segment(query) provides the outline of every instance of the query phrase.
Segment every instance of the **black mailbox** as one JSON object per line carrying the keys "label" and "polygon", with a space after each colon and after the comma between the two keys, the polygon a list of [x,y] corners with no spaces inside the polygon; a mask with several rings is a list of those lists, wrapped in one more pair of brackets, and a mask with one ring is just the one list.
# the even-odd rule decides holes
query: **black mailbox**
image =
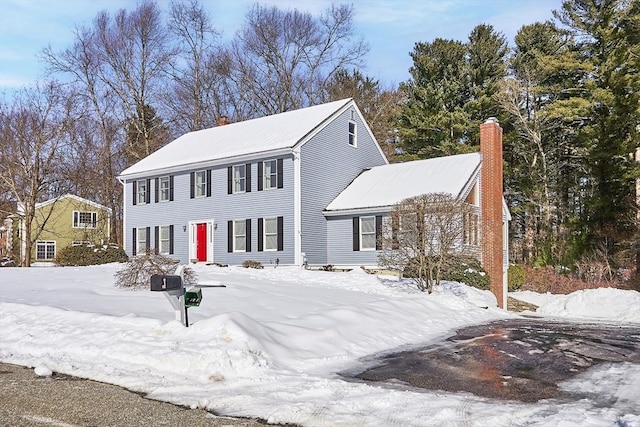
{"label": "black mailbox", "polygon": [[155,274],[151,276],[151,291],[163,291],[178,290],[182,289],[182,278],[178,275],[161,275]]}

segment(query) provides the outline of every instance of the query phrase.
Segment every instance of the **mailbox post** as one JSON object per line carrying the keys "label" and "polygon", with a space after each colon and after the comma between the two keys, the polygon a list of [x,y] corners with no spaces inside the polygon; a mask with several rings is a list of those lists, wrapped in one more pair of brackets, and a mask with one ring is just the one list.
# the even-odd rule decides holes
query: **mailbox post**
{"label": "mailbox post", "polygon": [[198,307],[202,300],[202,293],[201,288],[206,287],[227,287],[224,285],[194,285],[185,290],[184,279],[184,265],[179,265],[173,275],[151,275],[150,291],[154,291],[163,292],[165,296],[175,310],[176,316],[176,320],[180,320],[185,327],[189,327],[188,316],[188,307]]}

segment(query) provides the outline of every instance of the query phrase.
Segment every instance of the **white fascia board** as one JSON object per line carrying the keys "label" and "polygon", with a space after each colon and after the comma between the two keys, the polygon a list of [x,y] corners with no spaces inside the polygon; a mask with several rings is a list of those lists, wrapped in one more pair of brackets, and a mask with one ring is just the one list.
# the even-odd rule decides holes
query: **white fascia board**
{"label": "white fascia board", "polygon": [[302,250],[301,212],[302,207],[301,202],[301,153],[300,146],[297,146],[292,150],[294,166],[294,186],[293,190],[294,194],[294,264],[301,267],[303,263]]}
{"label": "white fascia board", "polygon": [[351,209],[335,210],[324,210],[322,214],[326,217],[347,216],[357,216],[377,214],[387,214],[393,210],[393,206],[386,205],[388,206],[382,206],[362,208]]}
{"label": "white fascia board", "polygon": [[223,165],[230,165],[242,163],[249,161],[292,154],[292,148],[287,147],[274,150],[265,151],[230,157],[212,160],[205,160],[195,163],[183,164],[169,167],[154,169],[149,169],[145,171],[124,175],[120,175],[116,178],[122,182],[128,180],[132,180],[151,177],[149,176],[158,176],[174,174],[180,172],[190,171]]}

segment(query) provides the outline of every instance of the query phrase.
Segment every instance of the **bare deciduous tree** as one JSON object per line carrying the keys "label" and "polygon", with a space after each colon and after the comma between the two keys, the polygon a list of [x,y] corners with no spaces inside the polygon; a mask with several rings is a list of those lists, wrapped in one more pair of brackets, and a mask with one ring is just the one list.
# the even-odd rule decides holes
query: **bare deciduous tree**
{"label": "bare deciduous tree", "polygon": [[23,247],[21,265],[30,266],[32,248],[46,224],[48,218],[40,218],[36,227],[34,223],[37,203],[58,195],[64,190],[59,185],[62,179],[60,166],[63,162],[64,153],[72,146],[71,131],[73,125],[74,97],[63,91],[60,85],[53,82],[14,94],[12,105],[0,104],[0,178],[0,184],[14,201],[19,205],[18,214],[23,222],[23,229],[19,238]]}
{"label": "bare deciduous tree", "polygon": [[213,127],[220,116],[227,113],[221,105],[224,98],[223,92],[220,88],[222,78],[218,70],[217,59],[217,53],[219,49],[216,45],[219,34],[212,26],[210,17],[204,10],[197,0],[191,0],[187,2],[172,2],[170,10],[169,30],[177,40],[181,61],[175,61],[169,71],[172,79],[172,90],[163,98],[168,110],[173,111],[173,124],[176,131],[182,133]]}
{"label": "bare deciduous tree", "polygon": [[275,7],[269,7],[256,4],[247,15],[246,22],[226,52],[231,68],[228,75],[228,85],[236,96],[251,107],[248,112],[252,117],[269,115],[317,104],[323,101],[327,84],[337,69],[361,67],[363,58],[368,51],[368,47],[361,38],[355,36],[353,28],[354,7],[343,5],[330,7],[318,18],[296,10],[283,11]]}
{"label": "bare deciduous tree", "polygon": [[440,273],[445,263],[455,255],[465,254],[465,228],[474,223],[468,219],[474,215],[473,207],[463,201],[459,201],[445,193],[430,193],[406,199],[396,204],[383,224],[382,241],[382,250],[379,256],[379,264],[384,267],[403,272],[414,279],[419,290],[431,293],[434,286],[440,283]]}

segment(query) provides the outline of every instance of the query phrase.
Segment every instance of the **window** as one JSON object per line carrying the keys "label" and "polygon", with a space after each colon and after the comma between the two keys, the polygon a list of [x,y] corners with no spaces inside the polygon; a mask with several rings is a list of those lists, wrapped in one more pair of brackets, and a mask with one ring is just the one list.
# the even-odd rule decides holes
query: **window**
{"label": "window", "polygon": [[233,167],[233,193],[242,193],[246,191],[246,169],[245,165],[237,165]]}
{"label": "window", "polygon": [[149,188],[148,187],[149,180],[139,180],[134,183],[134,187],[137,187],[137,190],[134,189],[135,195],[134,204],[143,204],[148,203]]}
{"label": "window", "polygon": [[246,252],[246,241],[247,237],[246,222],[245,220],[237,220],[233,222],[233,252]]}
{"label": "window", "polygon": [[199,171],[195,172],[195,196],[196,198],[201,197],[205,197],[207,193],[206,192],[206,172],[204,171]]}
{"label": "window", "polygon": [[156,180],[157,191],[158,193],[156,197],[156,201],[163,202],[169,201],[173,199],[172,194],[172,177],[167,176],[165,177],[161,177]]}
{"label": "window", "polygon": [[258,191],[279,188],[283,188],[283,159],[274,159],[257,163],[258,169]]}
{"label": "window", "polygon": [[277,160],[270,160],[263,163],[263,169],[264,173],[263,178],[263,187],[265,190],[268,189],[277,188]]}
{"label": "window", "polygon": [[468,213],[464,215],[463,228],[463,244],[477,246],[479,239],[479,224],[478,215],[474,213]]}
{"label": "window", "polygon": [[[194,198],[211,197],[211,169],[193,172],[190,173],[190,198]],[[173,200],[172,193],[172,185],[170,182],[170,199]]]}
{"label": "window", "polygon": [[372,217],[360,217],[360,250],[376,250],[376,230],[375,217],[371,216]]}
{"label": "window", "polygon": [[92,247],[94,246],[91,242],[87,241],[72,241],[71,246],[75,247],[76,246],[87,246]]}
{"label": "window", "polygon": [[142,227],[136,229],[136,251],[137,254],[143,254],[145,253],[148,246],[148,243],[147,228]]}
{"label": "window", "polygon": [[353,251],[366,251],[381,250],[382,216],[367,216],[365,217],[353,217]]}
{"label": "window", "polygon": [[354,148],[357,144],[356,122],[352,121],[349,121],[348,127],[349,139],[349,145],[354,146]]}
{"label": "window", "polygon": [[278,227],[277,218],[265,218],[264,221],[264,251],[276,251],[278,248]]}
{"label": "window", "polygon": [[84,229],[89,228],[95,229],[97,224],[97,212],[73,211],[73,223],[72,228],[82,228]]}
{"label": "window", "polygon": [[158,240],[156,245],[157,249],[160,254],[172,254],[171,241],[171,226],[159,226],[156,231]]}
{"label": "window", "polygon": [[56,241],[36,241],[36,260],[52,260],[55,258],[56,250]]}

